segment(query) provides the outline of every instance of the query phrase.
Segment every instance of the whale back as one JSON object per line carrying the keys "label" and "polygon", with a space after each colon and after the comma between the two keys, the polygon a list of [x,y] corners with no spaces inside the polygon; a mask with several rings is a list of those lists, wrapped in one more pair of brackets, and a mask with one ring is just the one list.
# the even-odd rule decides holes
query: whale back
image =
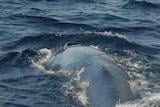
{"label": "whale back", "polygon": [[89,105],[92,107],[114,107],[116,103],[118,100],[125,101],[131,98],[132,94],[128,82],[128,78],[127,74],[120,69],[109,56],[108,56],[103,52],[97,49],[91,47],[83,46],[79,46],[77,47],[72,47],[68,48],[62,52],[52,58],[49,64],[49,66],[53,67],[57,65],[58,65],[63,69],[73,71],[75,71],[84,67],[84,71],[80,74],[80,81],[82,82],[86,81],[89,82],[89,86],[86,93],[88,98]]}

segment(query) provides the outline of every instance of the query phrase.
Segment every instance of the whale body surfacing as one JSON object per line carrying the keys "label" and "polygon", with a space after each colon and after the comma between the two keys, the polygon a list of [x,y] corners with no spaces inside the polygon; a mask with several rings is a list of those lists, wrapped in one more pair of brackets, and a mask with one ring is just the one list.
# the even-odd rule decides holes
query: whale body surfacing
{"label": "whale body surfacing", "polygon": [[115,106],[117,101],[125,101],[129,100],[132,96],[132,93],[130,87],[128,83],[128,78],[127,74],[120,69],[116,64],[112,58],[107,55],[107,54],[100,50],[89,46],[73,46],[68,48],[67,48],[63,51],[59,53],[52,57],[48,64],[49,67],[53,68],[58,65],[60,66],[60,69],[68,70],[73,72],[80,69],[84,66],[84,70],[85,71],[80,74],[80,81],[82,82],[86,81],[89,82],[89,86],[88,86],[86,94],[88,102],[90,107],[113,107]]}

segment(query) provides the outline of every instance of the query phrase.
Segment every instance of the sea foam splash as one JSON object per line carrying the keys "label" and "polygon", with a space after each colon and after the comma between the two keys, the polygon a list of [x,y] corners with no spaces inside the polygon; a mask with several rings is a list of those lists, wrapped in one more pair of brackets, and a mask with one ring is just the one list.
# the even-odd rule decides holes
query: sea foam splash
{"label": "sea foam splash", "polygon": [[76,98],[78,102],[79,100],[81,104],[85,105],[85,106],[89,104],[88,102],[87,93],[87,88],[89,87],[89,83],[90,82],[86,81],[81,82],[80,80],[80,76],[82,72],[83,73],[85,68],[80,68],[82,69],[75,71],[77,72],[73,71],[68,71],[61,69],[58,70],[46,69],[45,64],[50,59],[53,54],[54,56],[54,52],[53,50],[44,48],[45,49],[41,49],[38,51],[41,55],[42,54],[41,58],[37,61],[32,60],[32,67],[40,69],[41,71],[47,74],[49,74],[61,76],[70,77],[71,79],[62,86],[64,91],[65,91],[66,96],[71,95],[75,100]]}

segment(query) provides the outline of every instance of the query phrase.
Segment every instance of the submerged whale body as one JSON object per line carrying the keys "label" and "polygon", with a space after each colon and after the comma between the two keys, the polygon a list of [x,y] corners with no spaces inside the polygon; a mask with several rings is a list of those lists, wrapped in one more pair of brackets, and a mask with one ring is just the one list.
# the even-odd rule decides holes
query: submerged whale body
{"label": "submerged whale body", "polygon": [[120,101],[125,101],[129,100],[132,96],[132,93],[128,83],[128,77],[126,73],[122,71],[108,55],[100,50],[89,46],[72,46],[59,53],[52,57],[48,64],[48,66],[54,69],[57,65],[62,69],[73,72],[80,69],[84,66],[84,70],[85,71],[80,74],[80,81],[82,82],[86,81],[89,82],[89,85],[86,92],[87,100],[90,107],[114,107],[117,102]]}

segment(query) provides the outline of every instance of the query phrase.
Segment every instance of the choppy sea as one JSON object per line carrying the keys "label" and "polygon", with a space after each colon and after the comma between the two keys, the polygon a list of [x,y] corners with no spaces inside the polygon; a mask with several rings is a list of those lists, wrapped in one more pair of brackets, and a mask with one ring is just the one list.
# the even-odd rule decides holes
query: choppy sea
{"label": "choppy sea", "polygon": [[53,55],[53,53],[63,48],[66,42],[73,41],[85,46],[95,46],[105,51],[108,55],[112,56],[114,60],[130,77],[129,84],[134,94],[135,98],[129,101],[121,103],[117,103],[115,107],[160,107],[160,0],[0,0],[0,107],[83,107],[85,106],[70,95],[66,95],[64,85],[68,81],[68,77],[63,75],[55,75],[54,71],[48,71],[43,67],[45,62]]}

